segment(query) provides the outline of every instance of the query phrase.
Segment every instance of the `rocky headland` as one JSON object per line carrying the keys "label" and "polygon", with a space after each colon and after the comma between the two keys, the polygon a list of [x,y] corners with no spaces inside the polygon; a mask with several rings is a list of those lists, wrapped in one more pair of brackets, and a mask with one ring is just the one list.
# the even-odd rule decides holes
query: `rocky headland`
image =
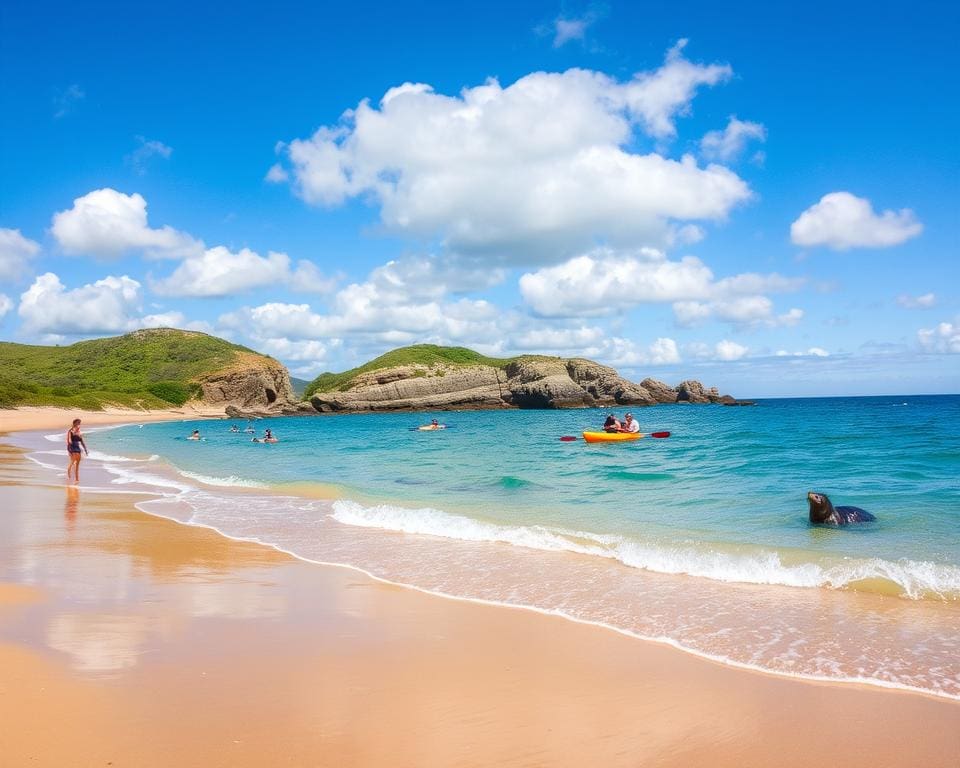
{"label": "rocky headland", "polygon": [[650,377],[637,384],[624,378],[613,368],[582,358],[559,358],[526,356],[505,361],[489,360],[466,364],[433,359],[428,362],[378,366],[369,364],[351,376],[319,377],[307,391],[308,402],[319,413],[343,412],[450,409],[455,410],[517,408],[576,408],[602,406],[650,406],[660,404],[704,404],[709,403],[734,404],[738,401],[696,381],[687,380],[674,387]]}

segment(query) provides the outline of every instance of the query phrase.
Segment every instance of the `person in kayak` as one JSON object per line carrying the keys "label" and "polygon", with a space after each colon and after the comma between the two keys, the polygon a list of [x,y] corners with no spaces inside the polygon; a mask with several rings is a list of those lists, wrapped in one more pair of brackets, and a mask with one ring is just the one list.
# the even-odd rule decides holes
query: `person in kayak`
{"label": "person in kayak", "polygon": [[640,429],[639,423],[633,419],[632,413],[627,413],[625,416],[625,422],[618,431],[628,433],[639,433]]}
{"label": "person in kayak", "polygon": [[613,433],[623,431],[619,421],[613,413],[610,413],[606,419],[603,426],[603,431]]}

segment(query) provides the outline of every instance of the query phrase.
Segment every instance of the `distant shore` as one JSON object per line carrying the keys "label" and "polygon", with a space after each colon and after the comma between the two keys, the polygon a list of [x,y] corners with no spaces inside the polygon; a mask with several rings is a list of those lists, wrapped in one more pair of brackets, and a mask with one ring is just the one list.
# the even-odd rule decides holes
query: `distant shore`
{"label": "distant shore", "polygon": [[70,409],[58,407],[23,406],[11,409],[0,409],[0,433],[44,429],[53,429],[62,427],[65,433],[74,418],[80,418],[85,426],[106,425],[199,419],[206,418],[226,418],[223,408],[187,406],[161,410],[137,410],[118,408],[107,408],[97,411]]}

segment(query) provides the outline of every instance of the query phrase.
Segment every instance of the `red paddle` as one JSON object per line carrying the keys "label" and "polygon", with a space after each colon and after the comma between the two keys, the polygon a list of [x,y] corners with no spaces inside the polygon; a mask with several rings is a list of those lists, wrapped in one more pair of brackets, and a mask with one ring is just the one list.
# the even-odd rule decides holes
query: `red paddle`
{"label": "red paddle", "polygon": [[[659,432],[647,433],[645,436],[656,438],[668,438],[672,434],[668,431],[661,431]],[[565,436],[561,436],[558,440],[565,441],[575,441],[581,439],[580,437],[576,436],[567,435]]]}

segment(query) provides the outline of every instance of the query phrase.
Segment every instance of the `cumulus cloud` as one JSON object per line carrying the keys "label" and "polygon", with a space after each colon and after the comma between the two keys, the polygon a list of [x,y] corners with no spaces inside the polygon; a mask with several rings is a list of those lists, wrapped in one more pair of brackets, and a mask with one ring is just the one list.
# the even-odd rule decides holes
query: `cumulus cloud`
{"label": "cumulus cloud", "polygon": [[303,259],[294,269],[288,254],[271,252],[264,257],[247,248],[234,253],[222,245],[206,250],[201,254],[184,259],[171,275],[165,278],[151,281],[151,289],[159,295],[183,297],[219,297],[232,295],[271,285],[286,285],[302,291],[325,292],[332,290],[335,281],[325,277],[313,263]]}
{"label": "cumulus cloud", "polygon": [[909,309],[925,309],[932,308],[936,303],[936,298],[935,294],[931,292],[916,297],[904,294],[897,297],[897,303],[902,307]]}
{"label": "cumulus cloud", "polygon": [[387,229],[418,238],[440,238],[447,252],[490,254],[510,263],[559,260],[603,237],[611,242],[668,242],[679,222],[719,220],[752,195],[745,181],[720,164],[700,167],[691,155],[678,160],[630,151],[638,130],[660,141],[674,136],[676,116],[686,114],[698,87],[717,84],[732,75],[728,65],[698,65],[682,57],[683,40],[669,52],[662,67],[621,82],[600,72],[574,69],[561,73],[535,72],[504,88],[495,79],[452,96],[435,93],[430,85],[409,83],[388,90],[377,107],[365,101],[346,113],[338,126],[322,126],[313,136],[280,145],[281,162],[267,174],[272,181],[288,175],[296,193],[309,203],[334,207],[355,196],[379,203],[381,220]]}
{"label": "cumulus cloud", "polygon": [[673,305],[676,321],[681,327],[691,327],[701,324],[709,319],[717,319],[741,328],[796,326],[805,314],[800,308],[793,308],[779,315],[775,314],[773,303],[768,297],[760,295],[749,295],[720,299],[708,302],[678,302]]}
{"label": "cumulus cloud", "polygon": [[797,246],[825,246],[835,250],[846,250],[859,247],[883,248],[898,245],[920,234],[924,227],[909,208],[898,211],[887,210],[878,215],[873,209],[869,200],[857,197],[846,191],[825,194],[820,201],[803,212],[791,226],[791,240]]}
{"label": "cumulus cloud", "polygon": [[39,244],[23,236],[18,229],[0,228],[0,280],[9,281],[17,280],[28,271],[30,261],[40,250]]}
{"label": "cumulus cloud", "polygon": [[139,193],[127,195],[110,188],[96,190],[74,200],[72,208],[54,214],[51,231],[65,252],[71,254],[86,254],[106,258],[116,257],[133,250],[144,250],[150,255],[175,257],[197,252],[203,245],[191,237],[168,226],[157,229],[150,228],[147,222],[147,203]]}
{"label": "cumulus cloud", "polygon": [[746,121],[741,121],[732,115],[724,131],[712,131],[707,133],[701,141],[701,152],[706,159],[728,162],[740,157],[749,140],[766,141],[766,129],[762,124]]}
{"label": "cumulus cloud", "polygon": [[960,354],[960,323],[942,322],[932,329],[920,329],[917,334],[919,344],[924,351],[947,354]]}
{"label": "cumulus cloud", "polygon": [[713,273],[698,259],[688,256],[679,261],[671,261],[659,250],[644,248],[628,253],[621,253],[609,248],[599,248],[561,264],[522,275],[519,281],[521,295],[537,314],[548,317],[604,315],[639,303],[675,301],[682,298],[709,296]]}
{"label": "cumulus cloud", "polygon": [[37,277],[31,286],[21,295],[18,313],[22,321],[22,329],[29,334],[53,334],[60,335],[103,334],[122,332],[138,327],[136,318],[141,298],[141,284],[125,275],[120,277],[111,276],[73,290],[66,289],[56,274],[48,272]]}
{"label": "cumulus cloud", "polygon": [[607,334],[599,327],[582,327],[573,329],[559,328],[538,328],[527,330],[510,336],[510,346],[514,349],[522,351],[532,351],[579,350],[602,343]]}
{"label": "cumulus cloud", "polygon": [[740,326],[795,324],[802,316],[802,310],[794,309],[778,317],[774,315],[773,302],[762,293],[796,291],[804,281],[775,274],[765,275],[747,273],[716,280],[710,269],[695,257],[687,256],[679,261],[672,261],[661,251],[645,248],[630,252],[623,252],[608,248],[599,248],[556,266],[521,275],[519,283],[521,294],[536,314],[546,317],[596,316],[608,314],[642,303],[672,302],[679,325],[691,326],[714,317]]}
{"label": "cumulus cloud", "polygon": [[138,146],[133,152],[126,156],[125,160],[133,169],[137,175],[145,175],[148,161],[154,157],[161,157],[165,159],[171,156],[173,149],[162,142],[157,140],[149,140],[139,135],[134,138],[138,141]]}
{"label": "cumulus cloud", "polygon": [[712,345],[701,342],[695,342],[685,345],[684,351],[688,356],[704,361],[714,361],[729,362],[741,359],[748,354],[749,348],[736,342],[724,339]]}

